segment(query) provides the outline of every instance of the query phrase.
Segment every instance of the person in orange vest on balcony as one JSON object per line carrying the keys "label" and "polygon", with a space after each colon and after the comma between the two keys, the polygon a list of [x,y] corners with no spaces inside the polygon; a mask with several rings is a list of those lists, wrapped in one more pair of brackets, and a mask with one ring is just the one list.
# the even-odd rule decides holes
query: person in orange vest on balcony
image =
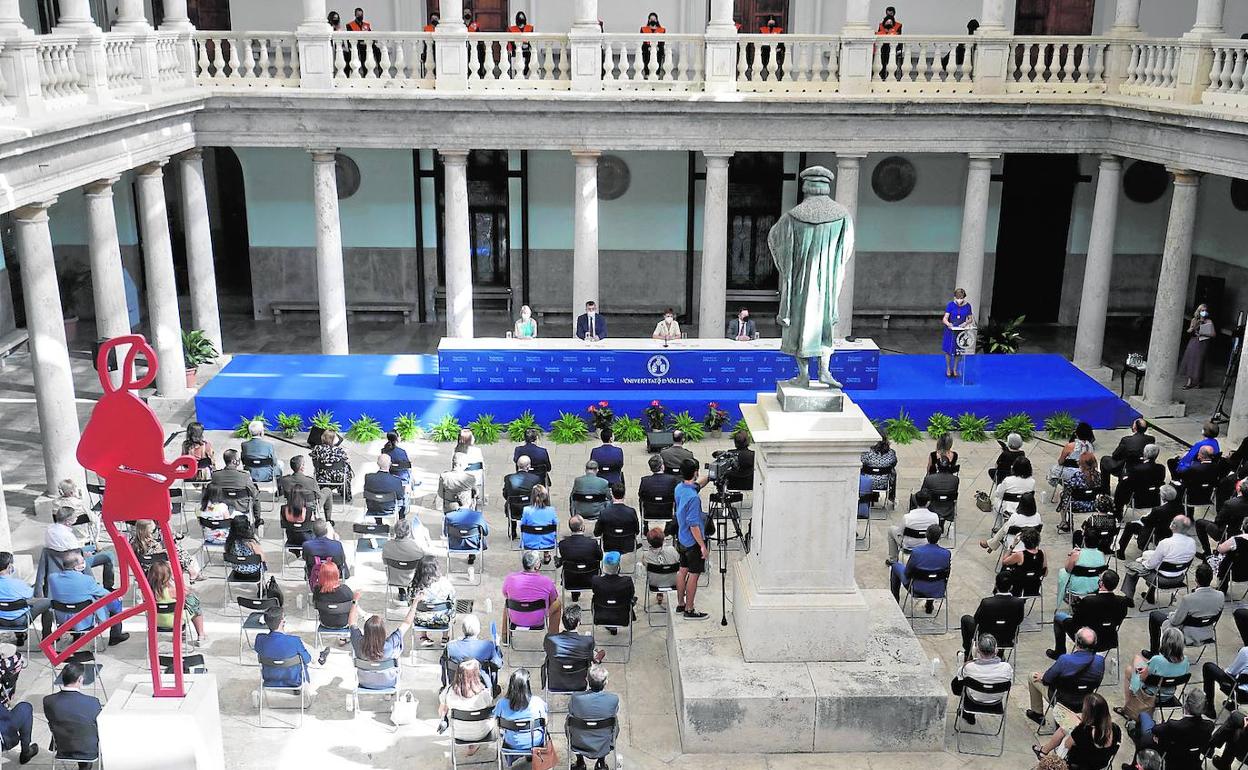
{"label": "person in orange vest on balcony", "polygon": [[[508,33],[530,33],[534,32],[534,26],[528,23],[527,15],[522,11],[515,13],[515,23],[508,28]],[[521,44],[521,51],[525,62],[523,73],[526,78],[528,77],[530,72],[531,52],[531,47],[529,43],[525,42]],[[515,44],[511,42],[507,44],[509,59],[515,55]]]}
{"label": "person in orange vest on balcony", "polygon": [[[883,20],[877,29],[876,36],[896,36],[901,34],[902,24],[896,21],[893,8],[889,7]],[[880,44],[881,68],[880,76],[882,80],[888,80],[890,73],[890,66],[894,46],[890,44]],[[903,58],[902,46],[899,44],[894,47],[898,69],[896,73],[896,79],[900,80],[902,75],[900,71]]]}
{"label": "person in orange vest on balcony", "polygon": [[440,14],[436,13],[430,13],[428,19],[428,23],[424,26],[423,31],[427,33],[435,32],[440,22]]}
{"label": "person in orange vest on balcony", "polygon": [[[903,24],[896,19],[896,12],[895,7],[890,6],[885,8],[885,16],[877,28],[876,35],[901,35]],[[889,20],[893,22],[889,25],[885,26]]]}
{"label": "person in orange vest on balcony", "polygon": [[[372,45],[373,62],[370,68],[368,60],[368,45],[361,41],[356,45],[359,65],[358,74],[362,77],[367,77],[369,69],[374,69],[376,74],[380,74],[380,47]],[[347,32],[373,32],[371,24],[365,21],[364,10],[358,7],[354,11],[354,18],[346,26]]]}
{"label": "person in orange vest on balcony", "polygon": [[472,33],[480,32],[480,25],[475,20],[473,12],[471,10],[465,9],[463,15],[463,19],[467,32]]}
{"label": "person in orange vest on balcony", "polygon": [[[759,34],[784,34],[784,28],[780,26],[777,17],[770,14],[759,29]],[[781,79],[781,71],[785,58],[785,45],[781,43],[775,46],[777,69],[776,80]],[[768,45],[760,45],[761,55],[761,62],[764,69],[770,64],[772,46]]]}
{"label": "person in orange vest on balcony", "polygon": [[[651,34],[666,34],[666,29],[661,25],[658,14],[652,11],[648,16],[646,24],[640,28],[640,33],[644,35]],[[649,43],[642,43],[643,76],[648,79],[650,71],[651,47]],[[656,73],[661,79],[663,75],[662,70],[665,60],[665,48],[663,43],[659,43],[658,48]]]}
{"label": "person in orange vest on balcony", "polygon": [[357,7],[354,11],[354,19],[347,24],[347,31],[356,32],[373,32],[370,22],[365,21],[364,9]]}

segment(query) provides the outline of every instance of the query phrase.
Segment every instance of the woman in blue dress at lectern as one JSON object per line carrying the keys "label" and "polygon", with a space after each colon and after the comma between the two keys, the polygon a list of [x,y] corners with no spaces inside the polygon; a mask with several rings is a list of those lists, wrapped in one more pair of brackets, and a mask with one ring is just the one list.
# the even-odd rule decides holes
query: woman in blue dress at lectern
{"label": "woman in blue dress at lectern", "polygon": [[945,328],[943,334],[942,347],[946,360],[946,377],[958,377],[958,362],[962,357],[958,352],[956,329],[967,326],[972,322],[973,316],[972,308],[966,297],[966,293],[963,289],[959,288],[954,291],[954,300],[948,303],[942,321]]}

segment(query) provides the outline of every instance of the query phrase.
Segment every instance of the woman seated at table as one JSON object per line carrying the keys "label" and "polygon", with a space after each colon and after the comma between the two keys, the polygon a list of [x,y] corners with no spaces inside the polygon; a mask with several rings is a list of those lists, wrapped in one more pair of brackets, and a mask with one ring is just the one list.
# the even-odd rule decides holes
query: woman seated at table
{"label": "woman seated at table", "polygon": [[513,337],[517,339],[536,339],[538,335],[538,328],[536,320],[532,318],[532,313],[531,308],[527,305],[521,306],[521,317],[515,322],[513,330]]}
{"label": "woman seated at table", "polygon": [[667,341],[681,338],[681,333],[679,323],[674,320],[674,311],[671,307],[665,310],[663,320],[657,323],[651,339]]}

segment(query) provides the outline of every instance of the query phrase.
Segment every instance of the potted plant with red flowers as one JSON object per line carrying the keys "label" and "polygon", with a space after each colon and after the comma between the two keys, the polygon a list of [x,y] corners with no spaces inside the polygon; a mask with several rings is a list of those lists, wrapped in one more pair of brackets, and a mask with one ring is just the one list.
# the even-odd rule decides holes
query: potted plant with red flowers
{"label": "potted plant with red flowers", "polygon": [[667,410],[658,400],[654,400],[643,411],[647,421],[649,432],[656,432],[665,430],[669,419],[669,415]]}
{"label": "potted plant with red flowers", "polygon": [[589,416],[589,421],[594,431],[598,432],[611,426],[614,420],[614,415],[613,411],[609,406],[609,402],[604,400],[590,405],[587,409]]}
{"label": "potted plant with red flowers", "polygon": [[708,406],[708,410],[703,422],[705,429],[708,433],[722,434],[722,430],[728,419],[728,413],[724,410],[720,409],[717,402],[709,402]]}

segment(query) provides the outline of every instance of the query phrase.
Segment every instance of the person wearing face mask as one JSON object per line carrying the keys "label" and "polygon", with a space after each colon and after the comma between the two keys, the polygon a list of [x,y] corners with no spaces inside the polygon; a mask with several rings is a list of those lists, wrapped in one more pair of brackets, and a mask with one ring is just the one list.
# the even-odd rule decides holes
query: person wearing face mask
{"label": "person wearing face mask", "polygon": [[347,23],[347,31],[356,32],[373,32],[371,24],[365,20],[364,10],[357,7],[354,11],[354,17],[352,21]]}
{"label": "person wearing face mask", "polygon": [[[369,52],[367,43],[361,41],[356,44],[356,52],[358,56],[359,65],[356,71],[360,77],[366,77],[370,74],[369,69],[373,70],[372,74],[380,76],[380,64],[381,56],[380,47],[372,45],[372,54],[373,60],[369,66],[368,56]],[[363,8],[356,7],[354,11],[354,17],[346,26],[347,32],[373,32],[371,24],[365,20]]]}
{"label": "person wearing face mask", "polygon": [[[885,15],[877,29],[876,35],[902,35],[902,23],[897,21],[895,7],[890,6],[885,8]],[[885,31],[886,23],[891,21],[890,29],[896,31]]]}
{"label": "person wearing face mask", "polygon": [[749,341],[755,338],[757,331],[755,321],[751,319],[747,308],[742,307],[739,310],[737,317],[728,322],[725,335],[726,338],[738,341]]}
{"label": "person wearing face mask", "polygon": [[336,11],[330,11],[327,17],[327,22],[330,26],[332,31],[337,32],[341,31],[341,21],[340,14]]}
{"label": "person wearing face mask", "polygon": [[475,20],[473,12],[471,10],[465,9],[463,15],[463,21],[466,28],[467,32],[472,33],[480,32],[480,25]]}
{"label": "person wearing face mask", "polygon": [[958,377],[958,363],[963,357],[958,353],[957,338],[957,330],[973,324],[973,313],[972,308],[966,297],[966,293],[963,289],[959,288],[954,291],[954,300],[948,303],[942,321],[945,328],[943,333],[942,347],[946,360],[946,377]]}
{"label": "person wearing face mask", "polygon": [[[778,35],[783,34],[785,30],[780,24],[776,16],[770,14],[764,23],[758,30],[760,34],[771,34]],[[782,69],[785,58],[785,45],[781,43],[775,46],[777,72],[776,79],[782,79]],[[763,44],[760,48],[762,65],[765,69],[770,65],[772,46]]]}
{"label": "person wearing face mask", "polygon": [[521,309],[521,316],[515,323],[513,331],[513,337],[517,339],[533,339],[537,338],[537,324],[536,320],[532,318],[532,313],[531,308],[527,305],[523,305]]}
{"label": "person wearing face mask", "polygon": [[607,338],[607,323],[605,317],[599,314],[595,300],[589,300],[585,306],[586,312],[578,317],[575,326],[575,337],[587,341],[595,341]]}
{"label": "person wearing face mask", "polygon": [[[901,80],[900,65],[903,59],[902,49],[901,45],[883,44],[880,47],[882,69],[880,75],[882,80],[888,80],[890,73],[890,64],[895,50],[896,60],[898,64],[898,70],[895,74],[896,79]],[[902,34],[902,24],[896,20],[894,8],[888,7],[884,18],[877,28],[876,36],[896,36]]]}
{"label": "person wearing face mask", "polygon": [[[665,34],[666,30],[660,23],[657,13],[650,11],[646,24],[640,28],[640,33],[644,35],[649,34]],[[648,79],[650,72],[651,46],[648,42],[642,45],[643,75]],[[656,72],[661,79],[665,58],[665,48],[663,43],[659,43],[658,47]]]}
{"label": "person wearing face mask", "polygon": [[679,325],[674,318],[674,312],[672,308],[669,308],[665,311],[663,320],[658,322],[652,334],[652,339],[659,340],[668,341],[681,338],[681,333]]}
{"label": "person wearing face mask", "polygon": [[1216,331],[1206,304],[1201,304],[1196,309],[1190,321],[1186,332],[1189,339],[1181,359],[1180,372],[1186,379],[1185,384],[1181,387],[1185,390],[1203,387],[1204,363],[1210,341],[1216,337]]}
{"label": "person wearing face mask", "polygon": [[[508,33],[530,33],[534,32],[534,26],[528,23],[527,15],[522,11],[516,13],[514,23],[508,29]],[[524,68],[523,73],[526,78],[530,75],[530,65],[532,53],[530,44],[526,42],[522,42],[520,47],[524,61]],[[508,55],[510,60],[515,54],[515,44],[509,41],[508,46]]]}

